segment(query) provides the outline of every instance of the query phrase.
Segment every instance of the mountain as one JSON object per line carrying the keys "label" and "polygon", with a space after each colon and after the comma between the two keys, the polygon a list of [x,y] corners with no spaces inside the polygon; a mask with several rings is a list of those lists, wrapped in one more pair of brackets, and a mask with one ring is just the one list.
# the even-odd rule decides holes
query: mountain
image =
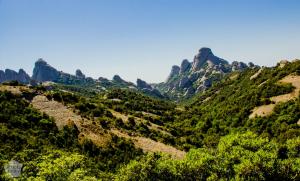
{"label": "mountain", "polygon": [[[38,86],[17,85],[13,83],[0,84],[0,159],[0,180],[11,180],[5,169],[11,160],[17,161],[24,165],[19,180],[300,180],[300,157],[300,59],[291,62],[281,61],[274,67],[259,67],[247,68],[242,71],[229,71],[223,74],[218,81],[204,91],[196,93],[193,97],[178,103],[171,100],[163,100],[152,97],[133,89],[116,88],[90,94],[83,94],[71,85],[57,83],[56,89],[48,90],[45,82]],[[113,80],[102,78],[92,81],[119,85],[129,84],[119,76],[114,76]],[[138,90],[153,90],[153,86],[139,79],[136,86]],[[185,68],[199,70],[205,63],[197,63],[197,67],[185,60]],[[218,62],[232,68],[233,65],[216,58],[211,58],[213,62]],[[91,84],[85,84],[80,90],[92,91]],[[62,81],[60,71],[57,79],[52,81]],[[50,80],[42,74],[38,77],[44,80]],[[82,72],[73,76],[84,78]],[[179,68],[174,68],[176,75]]]}
{"label": "mountain", "polygon": [[[137,79],[137,86],[134,83],[123,80],[119,75],[114,75],[111,81],[107,78],[99,77],[98,79],[94,79],[90,77],[85,76],[80,69],[76,70],[74,75],[60,71],[50,65],[44,60],[40,57],[35,63],[32,76],[31,78],[23,69],[20,69],[18,73],[10,69],[6,69],[5,72],[0,70],[0,83],[15,80],[21,83],[34,85],[39,84],[45,84],[49,85],[49,82],[52,82],[51,89],[54,87],[58,87],[61,89],[63,88],[67,90],[75,90],[87,93],[91,93],[93,94],[106,91],[109,89],[121,88],[124,89],[129,89],[141,92],[141,93],[155,97],[165,99],[166,97],[162,95],[159,91],[151,86],[141,79]],[[149,86],[147,88],[143,86],[140,82],[144,82],[142,83]]]}
{"label": "mountain", "polygon": [[207,89],[212,86],[214,82],[218,82],[220,80],[227,74],[234,71],[242,71],[248,68],[252,68],[259,67],[252,63],[248,63],[248,65],[242,62],[233,61],[231,64],[227,61],[214,55],[211,49],[204,47],[199,50],[198,54],[195,55],[193,62],[190,62],[186,59],[183,60],[180,66],[173,65],[170,73],[165,82],[155,85],[155,87],[161,92],[166,94],[175,99],[186,97],[190,97],[196,93],[205,91]]}
{"label": "mountain", "polygon": [[21,69],[17,72],[13,70],[7,69],[4,71],[0,70],[0,83],[9,81],[16,80],[20,82],[21,83],[28,84],[30,81],[30,76],[22,69]]}
{"label": "mountain", "polygon": [[205,91],[215,83],[219,81],[227,74],[234,71],[242,71],[248,68],[256,68],[257,66],[250,62],[248,65],[242,62],[233,61],[231,64],[227,61],[214,55],[211,49],[205,47],[200,49],[197,55],[195,55],[193,62],[190,62],[186,59],[183,60],[180,66],[173,65],[170,73],[165,82],[157,84],[151,84],[151,85],[138,78],[136,84],[124,80],[118,75],[113,76],[112,81],[106,78],[100,77],[97,79],[85,76],[80,69],[76,70],[74,75],[60,71],[50,65],[44,60],[41,58],[36,61],[33,71],[33,74],[31,78],[26,74],[24,70],[20,69],[19,73],[10,70],[0,71],[0,82],[11,80],[17,80],[23,83],[35,83],[52,82],[60,84],[66,88],[77,89],[86,89],[83,91],[96,92],[106,91],[108,89],[117,88],[132,89],[158,98],[178,100],[191,97],[197,93]]}

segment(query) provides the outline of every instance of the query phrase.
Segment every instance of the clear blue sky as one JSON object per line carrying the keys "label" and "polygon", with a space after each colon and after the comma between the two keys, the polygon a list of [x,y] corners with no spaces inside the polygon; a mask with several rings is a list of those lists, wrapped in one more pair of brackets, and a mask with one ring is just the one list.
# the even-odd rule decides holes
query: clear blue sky
{"label": "clear blue sky", "polygon": [[197,53],[198,49],[204,46],[211,48],[216,55],[231,61],[252,61],[257,64],[271,66],[281,59],[291,59],[300,58],[300,0],[295,0],[0,0],[0,69],[9,68],[17,70],[22,67],[31,75],[34,63],[39,57],[43,57],[47,62],[60,70],[70,73],[74,73],[76,68],[80,68],[86,75],[96,78],[100,76],[111,78],[115,73],[127,80],[133,81],[137,78],[141,78],[149,82],[160,82],[166,78],[172,65],[181,63],[182,59],[186,58],[192,61],[193,56]]}

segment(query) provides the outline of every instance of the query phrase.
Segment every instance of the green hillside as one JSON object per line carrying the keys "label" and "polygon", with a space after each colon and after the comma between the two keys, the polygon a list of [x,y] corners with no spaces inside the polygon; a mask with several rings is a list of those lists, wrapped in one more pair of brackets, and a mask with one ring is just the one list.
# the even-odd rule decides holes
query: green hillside
{"label": "green hillside", "polygon": [[[249,68],[243,71],[232,72],[219,81],[214,83],[208,90],[180,103],[154,98],[129,89],[111,89],[104,92],[96,92],[91,89],[82,87],[55,86],[51,88],[42,86],[34,87],[27,87],[14,82],[7,85],[0,85],[0,139],[1,143],[0,154],[1,161],[0,180],[11,180],[5,171],[3,166],[11,160],[16,160],[23,164],[22,174],[19,180],[168,180],[300,180],[300,107],[299,86],[300,80],[300,61],[295,61],[270,68]],[[57,124],[67,121],[62,130]],[[43,103],[54,107],[43,107]],[[65,115],[69,120],[61,120]]]}

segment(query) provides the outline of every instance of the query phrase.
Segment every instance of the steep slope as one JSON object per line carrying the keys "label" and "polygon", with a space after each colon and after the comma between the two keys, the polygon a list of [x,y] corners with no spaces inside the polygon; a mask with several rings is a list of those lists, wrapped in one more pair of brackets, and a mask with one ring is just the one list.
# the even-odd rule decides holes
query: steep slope
{"label": "steep slope", "polygon": [[[235,79],[231,79],[232,75],[229,74],[217,84],[203,93],[199,94],[185,106],[185,112],[177,117],[176,116],[174,121],[167,124],[178,132],[176,133],[190,140],[191,145],[201,145],[212,146],[216,145],[220,137],[234,131],[251,130],[259,134],[282,141],[284,141],[288,138],[292,138],[300,136],[300,131],[297,123],[300,118],[299,89],[298,90],[299,79],[300,61],[296,60],[288,63],[283,67],[279,64],[275,67],[265,68],[261,70],[259,75],[251,79],[259,70],[258,68],[254,69],[249,69],[239,73]],[[262,115],[252,116],[258,107],[263,107],[271,105],[270,113],[266,115]],[[195,137],[200,138],[202,139],[195,139]]]}
{"label": "steep slope", "polygon": [[[284,66],[280,63],[275,67],[256,68],[228,73],[215,84],[204,92],[200,92],[194,97],[183,104],[176,104],[172,101],[165,101],[144,95],[136,91],[128,89],[111,89],[104,92],[92,94],[80,94],[76,91],[61,89],[49,89],[51,85],[28,87],[19,85],[14,82],[0,86],[0,139],[1,143],[0,154],[0,168],[12,159],[24,163],[24,168],[20,179],[59,180],[180,180],[216,180],[220,179],[255,180],[299,180],[300,170],[299,164],[300,128],[298,124],[300,117],[299,77],[300,73],[300,60],[292,62],[285,62]],[[276,104],[270,115],[249,117],[253,112],[254,108],[271,104]],[[0,169],[0,180],[8,180],[4,170]],[[139,86],[148,89],[153,87],[140,80]],[[125,82],[117,78],[113,81]],[[85,77],[79,71],[80,77]]]}
{"label": "steep slope", "polygon": [[241,71],[247,68],[253,68],[257,67],[251,61],[248,65],[242,62],[235,61],[230,64],[225,60],[214,55],[210,48],[201,48],[198,53],[194,58],[192,63],[187,60],[188,59],[183,60],[180,67],[176,65],[173,66],[171,72],[165,82],[156,85],[155,87],[163,93],[167,93],[171,97],[175,99],[186,97],[190,97],[196,93],[202,92],[213,85],[216,82],[220,80],[227,74],[234,71]]}
{"label": "steep slope", "polygon": [[278,81],[278,84],[292,84],[293,88],[294,86],[295,88],[293,91],[293,92],[281,95],[275,96],[270,98],[271,104],[259,106],[254,108],[249,118],[253,118],[257,116],[262,116],[260,117],[267,116],[268,116],[272,114],[274,108],[277,104],[287,102],[291,100],[296,99],[299,97],[300,85],[300,75],[289,75]]}

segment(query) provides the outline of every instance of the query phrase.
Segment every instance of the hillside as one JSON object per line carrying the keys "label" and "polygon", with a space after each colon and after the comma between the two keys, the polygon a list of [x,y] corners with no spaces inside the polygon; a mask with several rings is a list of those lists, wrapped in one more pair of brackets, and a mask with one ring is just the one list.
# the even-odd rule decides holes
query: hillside
{"label": "hillside", "polygon": [[[0,85],[0,135],[1,180],[9,180],[9,176],[5,174],[3,166],[11,160],[16,160],[24,164],[20,180],[25,180],[29,178],[33,180],[218,180],[300,180],[300,98],[299,93],[300,71],[300,61],[296,60],[292,62],[279,63],[274,67],[246,67],[241,71],[229,71],[224,74],[209,87],[189,99],[185,99],[180,103],[159,99],[134,89],[125,89],[121,87],[112,87],[104,91],[94,91],[88,85],[80,86],[60,82],[31,86],[23,85],[14,81]],[[204,62],[191,66],[191,70],[197,69],[205,64],[206,58]],[[139,81],[139,87],[149,88],[145,82]],[[228,66],[232,66],[213,56],[212,61],[220,61]],[[82,72],[77,71],[77,75],[83,77]],[[121,81],[119,76],[113,80]]]}

